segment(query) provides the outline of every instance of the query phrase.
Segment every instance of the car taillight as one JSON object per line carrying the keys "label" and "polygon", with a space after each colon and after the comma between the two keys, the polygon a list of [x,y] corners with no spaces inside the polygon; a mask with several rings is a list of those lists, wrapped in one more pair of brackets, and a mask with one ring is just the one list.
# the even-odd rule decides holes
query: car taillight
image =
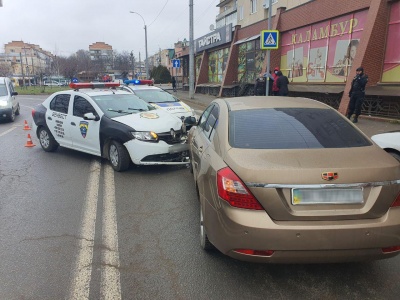
{"label": "car taillight", "polygon": [[219,197],[228,202],[231,206],[239,208],[255,210],[263,210],[263,208],[260,204],[247,188],[243,182],[239,178],[229,167],[227,167],[222,169],[217,172],[217,181],[218,193]]}
{"label": "car taillight", "polygon": [[33,118],[36,112],[35,109],[32,109],[32,116]]}
{"label": "car taillight", "polygon": [[273,255],[274,253],[274,251],[272,250],[262,250],[244,249],[235,249],[234,251],[238,253],[249,255],[260,256],[265,256],[269,257]]}
{"label": "car taillight", "polygon": [[395,207],[400,206],[400,193],[399,193],[396,198],[394,202],[392,203],[391,207]]}
{"label": "car taillight", "polygon": [[382,248],[382,252],[385,253],[390,253],[400,251],[400,246],[394,246],[390,247]]}

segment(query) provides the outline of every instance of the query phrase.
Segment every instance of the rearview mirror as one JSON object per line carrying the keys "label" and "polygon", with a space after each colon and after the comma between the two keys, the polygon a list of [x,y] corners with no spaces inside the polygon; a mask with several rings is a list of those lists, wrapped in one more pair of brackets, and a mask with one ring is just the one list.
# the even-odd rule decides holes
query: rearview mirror
{"label": "rearview mirror", "polygon": [[184,120],[184,124],[187,125],[195,125],[196,123],[197,122],[195,117],[191,116],[187,117]]}

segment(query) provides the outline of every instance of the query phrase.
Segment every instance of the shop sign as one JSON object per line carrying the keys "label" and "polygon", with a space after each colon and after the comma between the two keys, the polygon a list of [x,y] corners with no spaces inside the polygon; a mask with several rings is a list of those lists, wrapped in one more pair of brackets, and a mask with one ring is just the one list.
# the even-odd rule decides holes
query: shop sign
{"label": "shop sign", "polygon": [[231,42],[232,38],[232,24],[231,24],[226,25],[226,26],[219,28],[208,34],[195,40],[195,52],[199,52],[225,44]]}

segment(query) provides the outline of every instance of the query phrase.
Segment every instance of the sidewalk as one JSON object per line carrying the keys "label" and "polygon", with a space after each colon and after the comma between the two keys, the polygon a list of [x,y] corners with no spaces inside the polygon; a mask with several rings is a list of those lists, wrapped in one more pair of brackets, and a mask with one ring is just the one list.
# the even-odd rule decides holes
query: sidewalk
{"label": "sidewalk", "polygon": [[[392,131],[400,131],[400,120],[395,120],[361,115],[357,124],[356,123],[357,127],[370,137],[375,134],[387,132]],[[190,99],[188,91],[177,90],[176,92],[172,92],[172,87],[170,92],[176,96],[181,100],[189,105],[192,103],[193,104],[206,108],[212,101],[218,97],[214,96],[195,93],[193,99]]]}

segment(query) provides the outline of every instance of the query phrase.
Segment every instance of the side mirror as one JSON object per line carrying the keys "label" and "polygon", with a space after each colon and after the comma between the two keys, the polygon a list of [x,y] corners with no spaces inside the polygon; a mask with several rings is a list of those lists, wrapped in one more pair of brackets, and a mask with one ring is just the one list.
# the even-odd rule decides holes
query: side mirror
{"label": "side mirror", "polygon": [[94,114],[90,112],[90,113],[83,114],[85,115],[83,116],[85,120],[92,120],[96,121],[100,120],[99,116],[95,115]]}
{"label": "side mirror", "polygon": [[187,117],[184,120],[184,124],[187,125],[195,125],[197,122],[195,117],[191,116]]}
{"label": "side mirror", "polygon": [[18,94],[18,92],[12,92],[11,96],[12,95],[13,96],[17,96]]}

